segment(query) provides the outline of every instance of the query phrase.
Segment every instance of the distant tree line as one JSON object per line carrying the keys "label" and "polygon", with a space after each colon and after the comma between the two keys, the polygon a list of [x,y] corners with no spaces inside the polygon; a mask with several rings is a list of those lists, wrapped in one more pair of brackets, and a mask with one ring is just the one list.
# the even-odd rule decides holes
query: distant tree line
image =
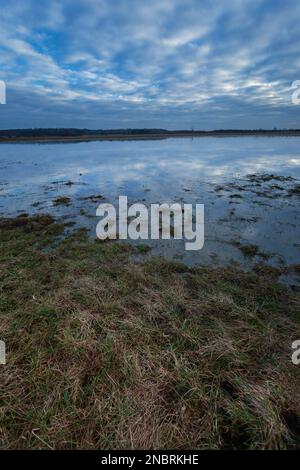
{"label": "distant tree line", "polygon": [[300,133],[300,129],[279,129],[275,128],[271,129],[221,129],[209,131],[199,130],[176,130],[172,131],[164,129],[159,129],[155,128],[151,129],[147,128],[135,129],[100,129],[60,128],[31,128],[27,129],[14,129],[0,130],[0,138],[5,139],[13,138],[32,137],[38,138],[41,137],[66,137],[103,136],[145,136],[149,135],[153,136],[192,135],[198,136],[213,135],[226,135],[237,134],[241,135],[278,134],[296,134]]}

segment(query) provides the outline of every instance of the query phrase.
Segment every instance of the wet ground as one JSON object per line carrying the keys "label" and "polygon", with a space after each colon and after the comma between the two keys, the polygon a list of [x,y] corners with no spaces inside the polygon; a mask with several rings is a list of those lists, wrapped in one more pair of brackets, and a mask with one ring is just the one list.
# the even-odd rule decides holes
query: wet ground
{"label": "wet ground", "polygon": [[172,139],[164,141],[120,142],[100,142],[57,144],[0,144],[0,214],[1,218],[23,214],[49,213],[69,224],[69,231],[76,227],[87,227],[94,237],[97,220],[96,209],[100,202],[110,202],[117,205],[119,195],[127,195],[129,204],[140,201],[147,205],[166,202],[201,203],[205,204],[205,247],[199,252],[184,250],[184,241],[142,241],[152,248],[148,255],[161,254],[170,259],[177,259],[189,264],[223,265],[237,263],[249,269],[258,264],[265,264],[279,268],[283,271],[282,279],[295,286],[299,285],[300,243],[300,141],[298,137],[253,137],[213,138],[209,137],[198,139]]}

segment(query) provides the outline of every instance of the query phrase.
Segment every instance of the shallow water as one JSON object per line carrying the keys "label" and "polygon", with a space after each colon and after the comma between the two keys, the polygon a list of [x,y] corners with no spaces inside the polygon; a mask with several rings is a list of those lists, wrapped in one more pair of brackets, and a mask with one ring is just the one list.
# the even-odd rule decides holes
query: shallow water
{"label": "shallow water", "polygon": [[[117,203],[118,195],[127,195],[129,204],[140,201],[146,204],[168,202],[205,203],[205,247],[199,252],[185,252],[183,240],[145,242],[152,245],[152,253],[180,259],[189,264],[197,263],[219,265],[237,262],[248,268],[261,261],[277,265],[300,264],[300,226],[299,195],[291,195],[290,189],[300,182],[300,139],[296,137],[217,137],[172,139],[153,141],[99,142],[43,144],[0,144],[0,213],[1,217],[14,216],[23,213],[50,213],[59,218],[75,222],[77,226],[87,226],[94,236],[97,219],[95,213],[99,201],[83,200],[88,196],[101,194],[107,202]],[[282,181],[274,179],[264,182],[246,175],[263,173],[296,178]],[[260,254],[251,258],[245,257],[238,245],[258,244]],[[72,199],[69,206],[55,206],[52,201],[58,196],[66,196]]]}

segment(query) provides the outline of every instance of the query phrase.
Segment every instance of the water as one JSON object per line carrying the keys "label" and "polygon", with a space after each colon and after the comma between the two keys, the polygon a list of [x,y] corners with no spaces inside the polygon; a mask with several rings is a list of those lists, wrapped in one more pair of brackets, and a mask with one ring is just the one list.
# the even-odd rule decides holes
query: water
{"label": "water", "polygon": [[[205,203],[205,244],[203,250],[196,252],[185,252],[183,240],[145,242],[152,246],[151,254],[161,254],[169,258],[182,260],[189,264],[199,263],[213,265],[238,263],[248,268],[259,262],[267,262],[274,265],[300,264],[299,195],[292,195],[291,189],[300,182],[300,162],[299,137],[244,137],[177,139],[146,141],[64,143],[50,144],[0,144],[0,213],[2,217],[15,216],[21,213],[48,213],[80,226],[87,226],[94,237],[97,219],[95,213],[99,200],[83,199],[90,196],[102,195],[105,201],[116,204],[119,195],[128,195],[129,204],[140,201],[146,204],[168,202]],[[259,254],[253,257],[245,257],[239,246],[257,244]],[[291,180],[283,178],[264,181],[246,175],[263,173],[295,178]],[[70,205],[55,206],[52,201],[61,195],[71,198]]]}

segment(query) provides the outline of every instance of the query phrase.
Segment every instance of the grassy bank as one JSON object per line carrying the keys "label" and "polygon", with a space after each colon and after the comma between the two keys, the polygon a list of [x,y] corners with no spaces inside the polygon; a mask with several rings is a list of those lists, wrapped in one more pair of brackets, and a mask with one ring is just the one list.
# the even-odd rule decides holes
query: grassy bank
{"label": "grassy bank", "polygon": [[138,262],[134,260],[135,248],[117,243],[90,240],[83,230],[67,238],[59,238],[65,228],[47,216],[32,218],[25,217],[0,221],[0,339],[6,340],[8,364],[0,366],[1,381],[0,434],[2,448],[202,448],[289,448],[299,446],[300,386],[300,368],[291,363],[291,342],[300,337],[299,294],[277,283],[274,271],[265,269],[244,273],[233,268],[220,269],[192,268],[158,259]]}

